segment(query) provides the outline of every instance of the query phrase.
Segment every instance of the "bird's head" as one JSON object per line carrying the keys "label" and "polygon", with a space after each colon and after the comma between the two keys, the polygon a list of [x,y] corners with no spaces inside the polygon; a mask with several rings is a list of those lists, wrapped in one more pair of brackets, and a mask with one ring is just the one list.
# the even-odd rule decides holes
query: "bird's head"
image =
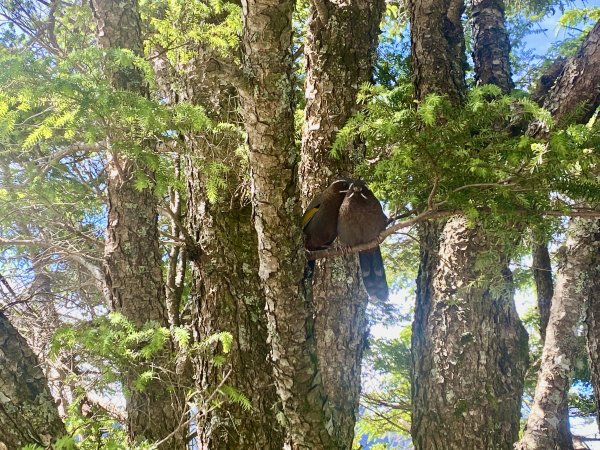
{"label": "bird's head", "polygon": [[347,190],[344,191],[349,198],[352,198],[353,196],[358,194],[366,200],[367,196],[364,194],[368,189],[365,183],[361,180],[353,180],[350,184]]}

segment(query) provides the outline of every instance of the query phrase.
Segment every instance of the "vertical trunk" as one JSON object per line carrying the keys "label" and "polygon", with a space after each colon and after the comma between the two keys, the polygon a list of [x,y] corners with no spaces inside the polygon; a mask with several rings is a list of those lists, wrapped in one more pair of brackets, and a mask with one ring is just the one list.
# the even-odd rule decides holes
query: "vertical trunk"
{"label": "vertical trunk", "polygon": [[59,416],[56,406],[47,386],[47,381],[41,369],[37,358],[24,339],[12,325],[0,310],[0,448],[17,449],[28,444],[35,444],[45,448],[50,446],[55,440],[66,433],[64,426]]}
{"label": "vertical trunk", "polygon": [[535,244],[533,254],[533,274],[536,287],[538,309],[540,316],[540,334],[543,342],[545,340],[546,330],[549,319],[551,302],[554,290],[553,283],[552,270],[550,256],[548,249],[548,245],[546,242],[541,244]]}
{"label": "vertical trunk", "polygon": [[465,95],[466,87],[464,73],[466,63],[464,37],[461,17],[464,10],[464,0],[410,0],[409,4],[410,14],[412,69],[416,100],[421,100],[427,95],[431,93],[443,94],[448,96],[450,100],[457,104],[461,102]]}
{"label": "vertical trunk", "polygon": [[473,59],[475,66],[475,76],[477,84],[493,84],[501,88],[506,94],[512,90],[513,84],[510,72],[509,58],[510,46],[508,35],[505,25],[504,4],[503,0],[472,0],[473,49]]}
{"label": "vertical trunk", "polygon": [[[571,238],[567,242],[567,259],[559,269],[551,307],[540,371],[531,413],[523,437],[516,448],[522,449],[563,448],[571,448],[572,444],[564,442],[560,417],[567,401],[570,374],[573,362],[569,358],[574,348],[574,327],[582,312],[587,288],[584,284],[593,268],[594,260],[588,253],[596,250],[594,239],[594,229],[598,224],[593,221],[574,221],[569,226]],[[583,123],[588,120],[600,103],[600,92],[597,88],[600,83],[600,20],[590,32],[574,57],[564,64],[562,71],[544,101],[544,107],[551,111],[556,122],[564,125],[567,120]],[[528,130],[528,134],[539,137],[545,137],[549,132],[541,123],[533,123]],[[596,352],[590,352],[590,362],[593,373],[600,366]]]}
{"label": "vertical trunk", "polygon": [[292,34],[291,17],[293,6],[290,0],[244,0],[242,4],[244,29],[242,39],[244,59],[244,73],[249,76],[249,88],[242,92],[242,111],[250,149],[251,184],[255,227],[258,235],[259,273],[265,294],[271,350],[276,388],[282,403],[286,421],[291,435],[292,448],[337,448],[327,427],[331,417],[317,364],[312,305],[303,288],[302,277],[305,261],[303,249],[297,184],[297,150],[294,145],[291,40]]}
{"label": "vertical trunk", "polygon": [[[384,1],[353,0],[349,2],[327,1],[323,2],[316,0],[311,6],[304,49],[306,57],[306,73],[305,90],[306,104],[302,143],[300,172],[301,192],[305,204],[338,177],[351,175],[357,150],[352,148],[338,158],[331,155],[331,147],[338,131],[356,110],[356,95],[361,84],[370,81]],[[317,341],[317,351],[324,388],[333,411],[333,426],[338,436],[338,441],[343,448],[351,448],[360,392],[362,354],[367,330],[366,309],[368,298],[362,287],[355,255],[320,261],[313,277],[313,301],[315,305],[315,329]]]}
{"label": "vertical trunk", "polygon": [[[597,410],[596,416],[597,422],[600,427],[600,297],[600,257],[597,251],[593,256],[593,261],[589,268],[590,280],[589,296],[586,298],[585,311],[585,326],[587,345],[590,362],[591,379]],[[597,249],[600,245],[600,235],[594,235],[594,245]]]}
{"label": "vertical trunk", "polygon": [[565,256],[559,267],[545,340],[541,365],[533,404],[527,423],[524,435],[516,448],[524,450],[541,449],[547,450],[572,448],[572,441],[564,442],[560,430],[561,421],[559,415],[570,385],[570,375],[573,365],[571,355],[576,354],[577,338],[577,327],[585,300],[589,296],[592,271],[597,269],[598,238],[600,237],[600,221],[573,219],[569,225]]}
{"label": "vertical trunk", "polygon": [[[518,436],[521,397],[527,358],[527,336],[514,307],[512,278],[503,249],[479,226],[469,228],[464,217],[455,216],[445,224],[428,224],[421,232],[421,262],[417,284],[417,303],[413,328],[412,353],[412,398],[413,402],[412,435],[416,449],[453,448],[478,448],[509,449]],[[411,3],[411,34],[414,64],[415,93],[421,98],[431,92],[445,94],[457,105],[464,97],[464,46],[460,19],[463,9],[462,1],[421,1]],[[488,33],[487,16],[497,16],[499,12],[480,2],[474,5],[474,27],[479,33],[476,37],[493,42]],[[481,69],[492,66],[503,80],[511,79],[507,64],[497,68],[494,62],[483,60],[495,54],[509,51],[506,46],[474,54],[474,58],[483,58],[475,65]],[[495,82],[492,72],[481,72],[476,75],[481,83]],[[510,88],[506,84],[500,88],[506,91]]]}
{"label": "vertical trunk", "polygon": [[[200,341],[217,332],[230,332],[233,338],[230,353],[226,356],[225,365],[216,364],[213,358],[214,354],[202,355],[193,361],[196,384],[200,392],[209,392],[220,384],[228,372],[226,384],[235,388],[247,397],[252,405],[252,410],[247,410],[235,402],[224,402],[222,407],[211,409],[198,425],[198,440],[201,447],[229,450],[251,448],[280,449],[284,446],[285,432],[277,417],[280,411],[268,352],[264,294],[258,276],[257,238],[252,222],[251,207],[246,202],[245,170],[236,151],[243,143],[237,135],[212,132],[200,136],[185,134],[187,153],[184,159],[185,177],[187,184],[187,205],[185,212],[189,233],[200,247],[200,252],[192,251],[190,293],[195,341]],[[210,51],[198,51],[194,59],[184,67],[177,68],[183,75],[183,89],[173,92],[177,84],[170,82],[173,71],[165,57],[154,58],[155,69],[163,96],[171,102],[186,101],[202,106],[209,117],[216,122],[238,123],[240,119],[236,111],[239,106],[235,90],[218,70],[210,70]],[[220,186],[217,200],[209,201],[207,189],[217,176],[225,183]],[[219,174],[205,170],[215,164],[227,164],[227,171]],[[214,353],[220,353],[221,347],[215,346]]]}
{"label": "vertical trunk", "polygon": [[[547,243],[535,244],[533,255],[533,273],[536,286],[538,308],[540,315],[540,334],[543,343],[545,341],[546,331],[550,316],[550,310],[554,293],[554,289],[550,257]],[[558,428],[559,437],[558,441],[567,448],[571,445],[572,439],[570,428],[568,400],[568,396],[565,395],[557,413],[560,422]]]}
{"label": "vertical trunk", "polygon": [[[114,310],[120,312],[138,327],[152,321],[164,326],[168,326],[157,223],[157,202],[151,186],[139,190],[136,185],[136,170],[146,174],[148,180],[155,179],[152,170],[128,156],[119,154],[114,150],[109,153],[107,172],[108,219],[105,252],[105,271]],[[172,437],[164,444],[165,448],[185,448],[187,431],[179,425],[186,409],[183,392],[178,389],[166,389],[164,377],[152,379],[143,391],[136,390],[134,383],[139,374],[154,365],[164,366],[169,363],[161,358],[147,366],[132,368],[123,375],[129,393],[127,401],[128,431],[132,441],[158,441],[173,433]],[[97,36],[100,46],[107,49],[126,48],[139,56],[144,55],[140,19],[136,1],[91,0],[91,4],[97,27]],[[129,90],[138,95],[149,95],[142,72],[136,68],[126,68],[114,72],[112,81],[115,89]]]}
{"label": "vertical trunk", "polygon": [[[413,341],[414,376],[413,381],[413,440],[417,449],[449,448],[473,448],[510,449],[518,434],[520,401],[527,358],[526,334],[514,309],[512,279],[501,251],[477,228],[468,228],[466,219],[457,216],[450,219],[443,228],[436,261],[423,250],[418,287],[418,298]],[[429,225],[424,242],[435,242],[435,234]],[[480,264],[484,257],[487,264]]]}

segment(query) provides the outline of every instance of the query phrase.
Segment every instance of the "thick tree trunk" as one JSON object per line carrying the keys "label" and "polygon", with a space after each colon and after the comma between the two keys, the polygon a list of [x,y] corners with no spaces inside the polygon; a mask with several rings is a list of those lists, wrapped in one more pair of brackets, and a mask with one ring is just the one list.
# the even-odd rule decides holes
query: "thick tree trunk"
{"label": "thick tree trunk", "polygon": [[[354,0],[347,2],[317,0],[312,3],[304,49],[306,57],[306,73],[305,90],[306,104],[302,143],[300,171],[301,191],[304,205],[336,179],[352,174],[353,164],[360,156],[357,149],[350,148],[337,159],[331,153],[331,147],[338,132],[357,109],[356,95],[361,84],[371,80],[380,22],[384,5],[383,1]],[[313,277],[313,301],[315,305],[315,324],[317,351],[324,388],[333,411],[333,424],[339,442],[343,448],[350,448],[352,444],[360,391],[362,355],[367,331],[366,309],[368,298],[363,289],[355,255],[319,261]]]}
{"label": "thick tree trunk", "polygon": [[[480,226],[468,227],[463,217],[455,216],[445,224],[428,224],[421,230],[421,261],[417,283],[417,298],[412,341],[412,429],[413,443],[417,449],[470,448],[509,449],[518,436],[521,397],[527,358],[527,335],[515,311],[512,280],[505,255]],[[463,9],[462,1],[413,1],[411,5],[411,35],[414,63],[415,92],[419,99],[430,93],[446,94],[457,105],[465,96],[464,71],[464,44],[460,19]],[[488,15],[496,16],[483,3],[474,6],[474,27],[479,30],[478,39],[488,38]],[[495,71],[506,70],[501,76],[509,80],[508,64],[498,68],[487,58],[508,48],[488,48],[486,52],[475,53],[473,58],[482,58],[477,68],[493,67]],[[493,73],[483,71],[477,75],[481,83],[494,82]],[[487,263],[483,271],[481,262],[484,258]]]}
{"label": "thick tree trunk", "polygon": [[[161,258],[159,248],[157,202],[152,187],[140,189],[136,186],[136,170],[143,172],[149,180],[154,180],[153,171],[128,156],[119,154],[114,150],[109,152],[107,167],[108,201],[108,216],[105,252],[105,271],[114,310],[120,312],[138,328],[151,321],[168,327]],[[164,448],[175,449],[185,448],[187,431],[184,427],[180,427],[186,408],[184,393],[178,386],[178,380],[171,380],[176,389],[166,389],[165,377],[169,370],[149,382],[143,391],[137,390],[133,384],[141,372],[148,370],[150,365],[142,367],[133,367],[124,374],[125,381],[129,394],[127,399],[128,431],[131,439],[135,441],[147,440],[151,442],[160,440],[173,433],[172,437],[164,444]],[[124,48],[139,56],[144,55],[140,19],[136,1],[90,0],[97,26],[97,35],[100,46],[107,49]],[[142,73],[136,67],[116,71],[113,75],[113,85],[116,89],[129,90],[138,95],[148,95],[147,86]],[[164,358],[151,362],[159,366],[169,364]]]}
{"label": "thick tree trunk", "polygon": [[[520,402],[527,359],[527,336],[514,307],[512,279],[503,256],[478,228],[468,228],[466,219],[457,216],[450,219],[444,227],[441,237],[439,251],[433,261],[427,251],[422,251],[422,264],[419,275],[418,296],[413,343],[413,439],[416,449],[462,448],[510,449],[518,436]],[[435,246],[435,231],[430,224],[422,240]],[[487,262],[481,265],[482,257]]]}
{"label": "thick tree trunk", "polygon": [[[532,408],[523,437],[516,448],[522,449],[563,448],[571,448],[572,444],[563,437],[565,425],[564,414],[569,385],[569,378],[573,362],[568,357],[573,354],[574,344],[573,327],[583,311],[585,297],[581,297],[588,287],[581,284],[577,286],[566,285],[574,280],[582,280],[587,278],[594,262],[588,254],[587,267],[584,263],[589,248],[578,242],[582,240],[593,244],[593,229],[597,224],[592,221],[572,221],[570,226],[571,240],[567,242],[567,261],[559,268],[552,302],[536,392]],[[564,125],[567,120],[581,123],[588,121],[600,102],[600,20],[590,32],[575,56],[565,63],[561,73],[545,99],[544,106],[551,111],[556,122]],[[533,123],[528,130],[528,134],[540,137],[547,136],[548,131],[541,123]],[[590,352],[590,360],[593,372],[600,364],[596,358],[597,352]],[[583,254],[569,256],[569,252],[578,250]],[[576,270],[582,271],[577,275]]]}
{"label": "thick tree trunk", "polygon": [[461,102],[465,95],[466,89],[464,69],[466,65],[464,37],[461,17],[464,11],[464,0],[409,0],[410,18],[411,46],[413,81],[416,100],[422,100],[427,94],[434,93],[447,95],[450,100],[457,104]]}
{"label": "thick tree trunk", "polygon": [[46,379],[41,369],[37,358],[24,339],[12,325],[4,314],[0,310],[0,448],[13,449],[18,449],[28,444],[35,444],[42,447],[48,447],[58,438],[63,436],[66,432],[53,399],[49,391]]}
{"label": "thick tree trunk", "polygon": [[290,433],[292,448],[303,449],[338,448],[328,428],[331,417],[317,364],[312,305],[305,292],[302,280],[305,261],[300,224],[300,208],[296,181],[298,152],[294,144],[292,62],[290,49],[292,33],[291,18],[293,3],[288,0],[244,0],[242,4],[244,29],[242,39],[244,59],[244,73],[249,76],[249,87],[242,91],[242,109],[250,150],[250,165],[255,227],[258,235],[259,273],[265,293],[271,351],[276,385]]}
{"label": "thick tree trunk", "polygon": [[572,355],[576,353],[577,339],[577,327],[586,298],[590,295],[590,286],[593,270],[597,269],[598,262],[597,255],[599,251],[600,222],[573,218],[569,226],[565,257],[557,271],[557,277],[543,352],[541,365],[533,404],[523,437],[515,448],[523,450],[572,449],[571,441],[564,442],[560,430],[561,419],[559,415],[570,385],[570,376],[573,366]]}
{"label": "thick tree trunk", "polygon": [[508,35],[505,24],[504,5],[503,0],[473,0],[472,5],[473,49],[473,59],[475,66],[475,76],[477,84],[493,84],[501,88],[503,92],[507,93],[511,91],[513,86],[510,70],[510,64],[509,60],[510,46]]}
{"label": "thick tree trunk", "polygon": [[[264,293],[258,275],[258,260],[256,232],[252,222],[251,206],[247,203],[246,173],[237,150],[244,142],[235,134],[211,132],[201,136],[185,134],[186,152],[184,162],[187,191],[187,205],[184,209],[189,232],[199,250],[191,249],[191,272],[190,297],[192,305],[194,340],[199,342],[216,333],[225,331],[231,333],[233,340],[224,364],[216,364],[212,357],[222,354],[220,346],[215,345],[212,353],[201,355],[193,360],[196,384],[199,391],[209,393],[219,385],[227,374],[226,384],[235,388],[249,399],[253,409],[247,410],[234,401],[224,401],[222,407],[211,408],[198,424],[198,441],[200,446],[215,450],[256,448],[280,450],[285,444],[285,429],[278,419],[281,410],[275,388],[268,348]],[[198,49],[195,58],[176,72],[163,55],[154,58],[155,69],[163,97],[171,102],[186,101],[202,106],[209,117],[216,122],[239,123],[237,93],[218,68],[210,62],[213,55],[207,49]],[[218,199],[210,201],[207,189],[217,176],[225,183],[219,187]],[[205,170],[214,164],[225,164],[228,170],[220,174]],[[186,74],[176,83],[171,81],[178,73]]]}

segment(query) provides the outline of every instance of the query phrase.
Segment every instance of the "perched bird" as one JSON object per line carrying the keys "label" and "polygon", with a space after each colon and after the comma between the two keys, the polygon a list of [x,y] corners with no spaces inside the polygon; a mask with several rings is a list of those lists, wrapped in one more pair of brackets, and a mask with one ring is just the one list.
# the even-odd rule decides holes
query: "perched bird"
{"label": "perched bird", "polygon": [[[328,248],[337,236],[337,232],[338,214],[340,206],[350,186],[350,180],[341,179],[335,181],[328,186],[324,191],[320,193],[310,202],[305,211],[302,219],[302,223],[305,241],[305,248],[310,251],[319,250]],[[315,260],[308,262],[308,270],[304,277],[310,277],[315,265]]]}
{"label": "perched bird", "polygon": [[351,181],[343,179],[332,182],[326,189],[320,193],[310,202],[305,211],[302,219],[302,223],[305,240],[305,248],[310,251],[325,249],[334,241],[337,236],[338,215],[340,207],[350,186]]}
{"label": "perched bird", "polygon": [[[339,209],[337,224],[337,233],[340,241],[349,246],[353,246],[370,242],[377,238],[380,233],[386,228],[388,220],[382,209],[380,202],[362,180],[352,180]],[[383,261],[379,245],[375,248],[359,252],[359,258],[363,281],[369,295],[385,301],[388,297],[388,290]]]}

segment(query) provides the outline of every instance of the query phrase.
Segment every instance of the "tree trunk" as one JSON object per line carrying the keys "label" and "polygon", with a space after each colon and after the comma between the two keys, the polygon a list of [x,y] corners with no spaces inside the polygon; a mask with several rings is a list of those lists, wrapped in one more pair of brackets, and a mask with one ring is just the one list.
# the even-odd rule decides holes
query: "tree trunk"
{"label": "tree trunk", "polygon": [[258,236],[259,274],[265,293],[271,351],[276,386],[283,408],[291,439],[292,449],[340,448],[333,440],[328,427],[331,417],[317,364],[312,305],[304,290],[302,279],[305,261],[300,224],[297,179],[297,150],[294,144],[292,62],[290,49],[292,34],[291,18],[293,3],[288,0],[244,0],[242,4],[244,29],[242,39],[244,62],[244,73],[249,76],[249,86],[241,92],[242,110],[250,151],[251,184],[255,226]]}
{"label": "tree trunk", "polygon": [[[463,217],[455,216],[445,223],[427,224],[421,231],[421,257],[417,287],[417,300],[412,339],[412,429],[413,443],[417,449],[470,448],[509,449],[518,436],[520,405],[527,359],[527,336],[514,307],[512,277],[507,265],[507,257],[480,226],[468,227]],[[463,5],[461,1],[420,1],[411,2],[411,36],[413,53],[415,92],[419,100],[429,93],[446,94],[456,105],[465,97],[464,70],[464,47],[461,20]],[[478,38],[488,37],[486,15],[497,15],[480,4],[474,6],[474,27],[480,30]],[[474,58],[485,58],[508,49],[497,48],[474,54]],[[478,73],[480,83],[493,82],[492,72]],[[478,63],[479,68],[495,66],[492,62],[483,60]],[[504,65],[502,77],[509,79],[508,65]],[[481,269],[484,259],[486,270]]]}
{"label": "tree trunk", "polygon": [[[589,294],[586,299],[585,308],[585,326],[587,345],[590,364],[591,378],[597,410],[596,416],[597,422],[600,426],[600,398],[600,297],[600,257],[598,252],[593,253],[593,261],[590,267],[590,285]],[[600,246],[600,235],[596,234],[594,237],[594,245],[596,249]]]}
{"label": "tree trunk", "polygon": [[[600,103],[600,91],[598,87],[600,80],[600,21],[598,21],[583,42],[575,56],[565,63],[560,74],[545,98],[543,106],[551,113],[554,120],[559,126],[563,126],[567,123],[584,123],[589,120]],[[549,130],[541,122],[534,122],[528,129],[529,136],[542,137],[547,136]]]}
{"label": "tree trunk", "polygon": [[[550,316],[550,311],[554,289],[550,257],[547,243],[535,244],[533,255],[533,273],[536,286],[538,308],[540,315],[540,332],[542,343],[545,341],[546,331]],[[570,427],[568,397],[565,395],[562,402],[557,412],[557,416],[560,422],[557,428],[559,435],[558,441],[562,443],[561,445],[571,446],[572,438]]]}
{"label": "tree trunk", "polygon": [[563,402],[567,395],[570,384],[570,374],[573,366],[572,355],[576,353],[577,339],[577,327],[585,300],[589,296],[592,271],[599,250],[597,239],[600,235],[600,222],[580,219],[573,219],[569,225],[565,256],[557,272],[557,277],[544,346],[541,365],[534,400],[523,437],[515,448],[525,450],[572,449],[572,442],[563,442],[561,438],[559,413]]}
{"label": "tree trunk", "polygon": [[59,416],[56,406],[48,388],[47,381],[41,369],[37,358],[24,339],[12,325],[4,314],[0,310],[0,448],[17,449],[29,444],[33,444],[43,447],[48,447],[57,439],[67,433]]}
{"label": "tree trunk", "polygon": [[[138,328],[151,321],[163,326],[168,326],[161,258],[159,248],[157,202],[151,186],[139,190],[136,184],[136,170],[144,173],[148,180],[154,180],[154,173],[142,163],[112,150],[108,154],[107,173],[108,218],[105,251],[105,272],[111,295],[112,307],[130,320]],[[140,373],[155,365],[163,366],[168,363],[163,357],[142,367],[133,367],[124,374],[127,391],[128,432],[132,441],[158,441],[173,433],[172,437],[164,444],[164,448],[177,449],[186,447],[187,429],[179,426],[186,411],[185,397],[179,380],[171,380],[176,389],[166,389],[165,378],[169,370],[150,381],[142,391],[136,390],[134,383]],[[125,48],[140,56],[144,55],[140,19],[136,1],[92,0],[91,4],[97,26],[97,35],[100,46],[107,49]],[[148,90],[142,72],[136,68],[124,68],[113,73],[113,85],[116,89],[129,90],[138,95],[148,95]]]}
{"label": "tree trunk", "polygon": [[510,49],[509,39],[505,24],[504,5],[503,0],[473,0],[472,5],[473,49],[473,59],[475,66],[475,76],[477,84],[493,84],[501,88],[504,93],[509,93],[514,86],[511,78],[509,57]]}
{"label": "tree trunk", "polygon": [[[301,155],[300,174],[301,190],[304,206],[335,179],[352,174],[353,164],[361,157],[357,148],[350,148],[337,158],[332,155],[331,148],[338,132],[357,109],[356,96],[361,83],[370,81],[384,2],[380,0],[374,1],[356,0],[345,2],[316,0],[311,5],[304,50],[306,57],[306,71],[305,92],[306,102]],[[355,255],[318,261],[313,278],[313,301],[315,305],[315,327],[319,365],[327,398],[333,413],[333,427],[342,448],[351,448],[358,408],[361,380],[361,363],[367,330],[366,309],[368,298],[361,284],[361,279]]]}
{"label": "tree trunk", "polygon": [[464,38],[461,17],[464,11],[464,0],[409,0],[410,18],[411,46],[413,83],[415,92],[415,98],[420,101],[427,95],[431,93],[447,95],[450,100],[456,104],[460,103],[465,96],[466,88],[464,71],[466,63]]}
{"label": "tree trunk", "polygon": [[[566,404],[569,385],[569,378],[573,362],[568,358],[573,352],[574,338],[572,329],[582,312],[586,285],[575,286],[565,285],[573,280],[585,279],[593,268],[584,264],[588,248],[577,240],[582,240],[591,245],[588,239],[596,225],[593,221],[572,221],[570,227],[571,241],[567,241],[567,254],[573,249],[581,248],[582,255],[567,256],[567,261],[559,268],[550,313],[542,359],[534,401],[524,434],[516,448],[527,449],[558,448],[562,445],[571,448],[573,444],[563,439],[564,421],[559,419]],[[545,99],[544,107],[551,111],[556,122],[563,125],[567,120],[583,123],[588,120],[600,103],[600,93],[597,88],[600,83],[600,20],[590,32],[573,58],[566,62],[560,74]],[[528,130],[529,135],[540,137],[547,136],[549,130],[539,123],[533,123]],[[590,361],[593,372],[599,363],[595,353],[590,352]],[[588,265],[594,261],[588,256]],[[581,274],[574,273],[581,269]],[[553,342],[548,342],[551,335]],[[572,298],[577,294],[580,298]]]}
{"label": "tree trunk", "polygon": [[[477,227],[469,229],[466,219],[456,215],[448,221],[442,232],[438,255],[433,261],[427,251],[422,251],[422,264],[419,275],[418,296],[413,343],[413,438],[416,449],[457,448],[510,449],[518,436],[520,403],[527,358],[527,344],[526,333],[520,322],[514,306],[511,274],[502,255]],[[435,228],[429,225],[423,241],[435,243]]]}
{"label": "tree trunk", "polygon": [[[224,407],[213,410],[203,423],[199,424],[199,441],[208,448],[228,450],[254,448],[279,450],[284,447],[285,431],[276,418],[279,410],[268,349],[264,294],[258,276],[257,236],[253,225],[250,205],[243,205],[244,199],[238,188],[243,181],[238,176],[243,169],[237,164],[236,147],[242,143],[216,136],[217,146],[203,145],[204,140],[187,139],[192,149],[192,156],[186,160],[186,176],[188,187],[188,220],[191,231],[198,240],[203,252],[193,261],[191,293],[196,340],[201,340],[217,332],[227,331],[233,335],[232,347],[224,366],[220,367],[207,357],[196,360],[196,378],[199,388],[208,391],[217,386],[227,371],[232,370],[226,383],[236,388],[249,398],[253,408],[249,411],[234,402],[225,402]],[[206,192],[210,176],[202,168],[214,158],[230,162],[234,169],[226,175],[226,186],[222,187],[219,200],[211,203]],[[209,93],[218,94],[219,88],[211,83]],[[221,97],[216,105],[227,104]],[[214,112],[226,116],[228,110]],[[208,86],[195,86],[203,91]]]}
{"label": "tree trunk", "polygon": [[552,270],[550,256],[548,249],[548,242],[540,244],[535,244],[533,254],[533,274],[536,287],[538,309],[540,316],[540,333],[542,341],[545,341],[546,330],[550,314],[551,301],[554,293]]}

